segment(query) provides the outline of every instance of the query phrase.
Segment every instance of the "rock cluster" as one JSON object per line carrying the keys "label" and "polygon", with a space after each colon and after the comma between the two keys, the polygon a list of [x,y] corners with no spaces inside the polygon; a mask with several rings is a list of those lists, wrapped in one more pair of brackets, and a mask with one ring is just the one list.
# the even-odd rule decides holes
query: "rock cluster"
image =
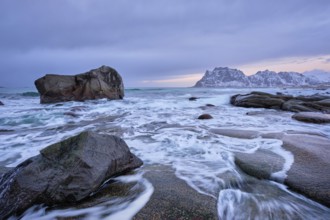
{"label": "rock cluster", "polygon": [[68,101],[82,101],[87,100],[104,98],[113,99],[122,99],[124,96],[124,87],[123,82],[121,77],[116,70],[110,67],[106,66],[101,66],[100,68],[91,70],[85,73],[80,74],[76,75],[62,75],[48,74],[40,78],[35,81],[35,85],[40,95],[40,103],[52,103]]}
{"label": "rock cluster", "polygon": [[50,205],[72,203],[79,201],[87,197],[98,189],[104,181],[111,177],[133,169],[142,165],[142,161],[130,152],[129,148],[123,140],[116,136],[99,134],[89,131],[70,138],[58,143],[51,145],[40,151],[40,154],[25,161],[12,170],[4,174],[0,179],[0,219],[3,219],[13,214],[21,212],[34,204],[42,204]]}
{"label": "rock cluster", "polygon": [[289,95],[277,94],[275,95],[267,93],[261,92],[250,92],[252,93],[242,95],[238,94],[231,97],[230,102],[233,105],[241,107],[264,108],[276,109],[280,109],[285,111],[298,112],[317,112],[330,113],[330,96],[319,95],[317,94],[310,96],[296,96],[296,97]]}

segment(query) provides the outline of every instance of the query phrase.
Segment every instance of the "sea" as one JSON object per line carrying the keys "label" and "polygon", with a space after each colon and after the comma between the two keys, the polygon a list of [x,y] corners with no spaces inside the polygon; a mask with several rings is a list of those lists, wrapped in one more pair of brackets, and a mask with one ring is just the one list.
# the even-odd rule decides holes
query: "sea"
{"label": "sea", "polygon": [[[293,155],[283,149],[281,140],[256,138],[248,139],[233,138],[214,134],[210,131],[215,128],[250,130],[265,132],[296,131],[322,133],[330,138],[330,126],[305,123],[290,119],[293,113],[268,109],[241,108],[230,105],[230,97],[235,94],[244,94],[253,91],[262,91],[272,93],[280,92],[286,94],[297,95],[330,94],[330,89],[318,90],[311,88],[166,88],[126,88],[124,100],[110,100],[104,99],[81,102],[68,102],[52,104],[40,104],[39,95],[35,88],[0,88],[0,101],[4,103],[0,108],[0,167],[14,167],[29,158],[38,154],[40,150],[52,144],[73,136],[85,130],[92,130],[97,132],[117,135],[124,139],[132,152],[142,159],[145,165],[164,165],[172,167],[176,176],[184,181],[197,192],[216,199],[218,219],[311,219],[330,219],[330,209],[322,205],[288,189],[285,185],[271,181],[262,180],[249,192],[241,189],[239,184],[229,185],[223,174],[229,174],[238,182],[245,178],[234,164],[234,152],[252,152],[258,149],[267,148],[284,158],[288,170],[294,160]],[[138,183],[140,190],[126,198],[116,198],[101,202],[90,207],[48,207],[42,204],[31,207],[20,216],[13,216],[9,219],[70,219],[74,218],[85,219],[130,219],[145,206],[154,192],[154,186],[144,176],[144,172],[138,169],[135,173],[115,178],[115,180],[124,183],[133,182]],[[198,120],[199,115],[207,113],[213,116],[211,120]],[[246,116],[252,111],[261,113],[254,116]],[[198,97],[196,101],[189,101],[189,97]],[[214,107],[206,106],[211,103]]]}

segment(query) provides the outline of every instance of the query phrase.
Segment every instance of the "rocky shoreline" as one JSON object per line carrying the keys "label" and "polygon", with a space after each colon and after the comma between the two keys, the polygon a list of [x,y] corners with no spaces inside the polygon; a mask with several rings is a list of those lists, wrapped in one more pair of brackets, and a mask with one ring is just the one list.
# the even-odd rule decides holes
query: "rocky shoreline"
{"label": "rocky shoreline", "polygon": [[[219,190],[219,198],[201,194],[175,175],[175,171],[170,165],[150,164],[141,167],[142,161],[129,151],[129,147],[119,137],[102,134],[102,128],[98,133],[87,131],[41,150],[40,155],[30,158],[13,169],[0,168],[0,204],[0,220],[14,214],[18,215],[35,204],[45,204],[51,208],[55,205],[59,207],[89,207],[98,204],[111,198],[124,197],[136,190],[141,190],[133,183],[110,182],[103,186],[103,184],[111,178],[131,172],[144,172],[143,177],[152,183],[154,190],[148,202],[133,218],[137,220],[142,219],[218,219],[219,215],[229,219],[233,217],[225,210],[235,208],[245,210],[252,210],[251,213],[242,213],[242,218],[272,215],[279,218],[288,217],[283,208],[277,213],[273,211],[269,213],[258,213],[258,203],[249,197],[244,204],[237,200],[241,196],[263,196],[258,199],[266,203],[271,202],[273,196],[281,196],[284,202],[288,195],[286,191],[272,184],[272,182],[283,184],[291,190],[307,197],[325,206],[330,208],[330,188],[328,183],[330,178],[328,170],[330,164],[326,157],[330,154],[329,137],[318,132],[284,131],[265,132],[254,130],[215,128],[209,129],[210,133],[219,137],[225,137],[238,138],[244,140],[277,140],[282,142],[281,152],[270,147],[260,148],[247,152],[233,152],[236,169],[241,178],[234,177],[227,173],[221,174],[221,178],[226,182]],[[319,95],[294,97],[289,95],[278,94],[274,95],[260,92],[254,92],[244,95],[233,95],[230,103],[238,107],[265,108],[295,112],[291,119],[315,123],[328,123],[327,119],[329,111],[329,96],[323,96]],[[251,112],[244,117],[259,117],[257,112]],[[204,109],[217,109],[215,105],[207,104]],[[199,119],[213,119],[211,115]],[[298,218],[298,212],[291,215]]]}

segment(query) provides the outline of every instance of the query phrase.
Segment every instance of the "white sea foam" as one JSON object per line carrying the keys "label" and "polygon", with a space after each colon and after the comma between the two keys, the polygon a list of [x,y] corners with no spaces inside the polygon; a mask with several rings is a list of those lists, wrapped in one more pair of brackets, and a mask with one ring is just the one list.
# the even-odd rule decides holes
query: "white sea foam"
{"label": "white sea foam", "polygon": [[[1,100],[5,105],[0,108],[0,129],[14,130],[14,132],[0,132],[0,166],[14,166],[28,158],[38,154],[40,149],[88,129],[106,132],[115,126],[121,131],[117,133],[125,140],[132,151],[143,160],[145,164],[164,164],[173,166],[176,175],[198,192],[218,199],[220,217],[224,219],[224,212],[228,213],[235,209],[238,213],[239,204],[249,201],[263,201],[257,194],[243,192],[239,187],[244,179],[235,168],[233,156],[233,152],[242,152],[251,153],[260,148],[267,148],[285,159],[285,163],[283,169],[272,176],[283,180],[293,161],[293,156],[281,147],[282,141],[258,138],[247,140],[216,135],[210,132],[211,128],[256,130],[262,132],[282,131],[287,130],[322,132],[330,137],[330,128],[327,126],[308,124],[302,127],[300,122],[291,119],[292,113],[278,112],[273,110],[240,108],[229,105],[229,97],[234,94],[251,92],[249,89],[187,89],[155,89],[127,90],[125,99],[113,101],[102,100],[81,102],[67,102],[60,106],[39,104],[38,97],[19,98],[0,94]],[[30,209],[26,216],[50,219],[65,215],[74,216],[82,212],[90,219],[97,219],[103,212],[104,206],[108,211],[113,207],[111,213],[107,212],[113,219],[116,212],[121,218],[133,216],[135,212],[143,206],[152,193],[152,187],[149,182],[144,182],[143,177],[137,176],[135,180],[143,184],[145,193],[138,196],[133,200],[137,203],[124,201],[112,201],[111,205],[107,204],[80,210],[69,209],[47,212],[42,208]],[[316,91],[306,89],[302,90],[294,89],[281,91],[293,94],[312,94]],[[304,199],[292,201],[289,206],[301,208],[306,206]],[[197,120],[198,116],[207,112],[213,116],[213,120]],[[259,111],[262,113],[255,116],[246,116],[248,111]],[[279,89],[266,89],[263,91],[275,93]],[[199,97],[196,101],[188,101],[191,96]],[[126,210],[127,206],[131,211],[127,211],[128,215],[118,210]],[[216,107],[205,107],[206,104],[212,104]],[[77,118],[65,113],[75,113]],[[276,203],[283,202],[274,197]],[[309,211],[314,212],[312,207]]]}

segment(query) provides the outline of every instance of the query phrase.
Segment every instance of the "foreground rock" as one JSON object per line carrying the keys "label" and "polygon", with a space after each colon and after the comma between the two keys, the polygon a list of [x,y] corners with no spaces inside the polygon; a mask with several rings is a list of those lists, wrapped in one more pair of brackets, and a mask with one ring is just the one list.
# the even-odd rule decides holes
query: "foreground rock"
{"label": "foreground rock", "polygon": [[100,68],[91,70],[85,73],[80,74],[76,75],[62,75],[48,74],[43,77],[36,80],[35,85],[40,95],[40,103],[52,103],[68,101],[80,101],[104,98],[113,99],[122,99],[124,96],[124,89],[123,82],[121,77],[116,70],[110,67],[106,66],[101,66]]}
{"label": "foreground rock", "polygon": [[321,95],[303,96],[299,96],[295,97],[288,95],[279,94],[275,95],[262,92],[251,92],[251,93],[243,95],[240,94],[232,96],[230,102],[233,105],[241,107],[263,108],[276,109],[280,109],[285,111],[300,112],[319,112],[330,113],[330,107],[329,103],[330,97]]}
{"label": "foreground rock", "polygon": [[[323,204],[330,207],[330,187],[329,183],[330,175],[328,168],[330,167],[330,161],[327,159],[330,154],[330,138],[312,134],[287,133],[281,132],[283,133],[268,133],[259,135],[264,138],[270,138],[282,140],[282,147],[293,155],[293,162],[291,167],[285,167],[285,160],[282,156],[267,149],[259,149],[252,153],[235,153],[235,162],[243,171],[252,176],[262,179],[269,179],[281,182],[284,181],[285,184],[295,191],[305,195],[310,198]],[[283,180],[274,174],[285,171],[287,168],[286,176]],[[238,132],[237,137],[241,138],[245,136],[240,134],[242,133],[239,129]],[[231,130],[227,135],[232,137],[233,131]],[[246,138],[252,138],[247,134],[254,132],[252,131],[246,134]],[[227,136],[225,132],[221,132],[221,135]]]}
{"label": "foreground rock", "polygon": [[128,147],[123,140],[115,136],[98,134],[93,132],[83,132],[83,133],[48,147],[40,151],[40,155],[31,158],[25,161],[12,170],[4,174],[0,180],[0,219],[4,219],[10,215],[24,211],[27,208],[34,204],[43,203],[50,206],[55,204],[72,203],[82,200],[98,189],[102,183],[110,177],[138,167],[142,165],[142,161],[130,152]]}
{"label": "foreground rock", "polygon": [[317,124],[326,123],[330,123],[330,114],[325,114],[314,112],[301,112],[293,115],[292,118],[297,119],[295,120],[311,123],[319,123]]}

